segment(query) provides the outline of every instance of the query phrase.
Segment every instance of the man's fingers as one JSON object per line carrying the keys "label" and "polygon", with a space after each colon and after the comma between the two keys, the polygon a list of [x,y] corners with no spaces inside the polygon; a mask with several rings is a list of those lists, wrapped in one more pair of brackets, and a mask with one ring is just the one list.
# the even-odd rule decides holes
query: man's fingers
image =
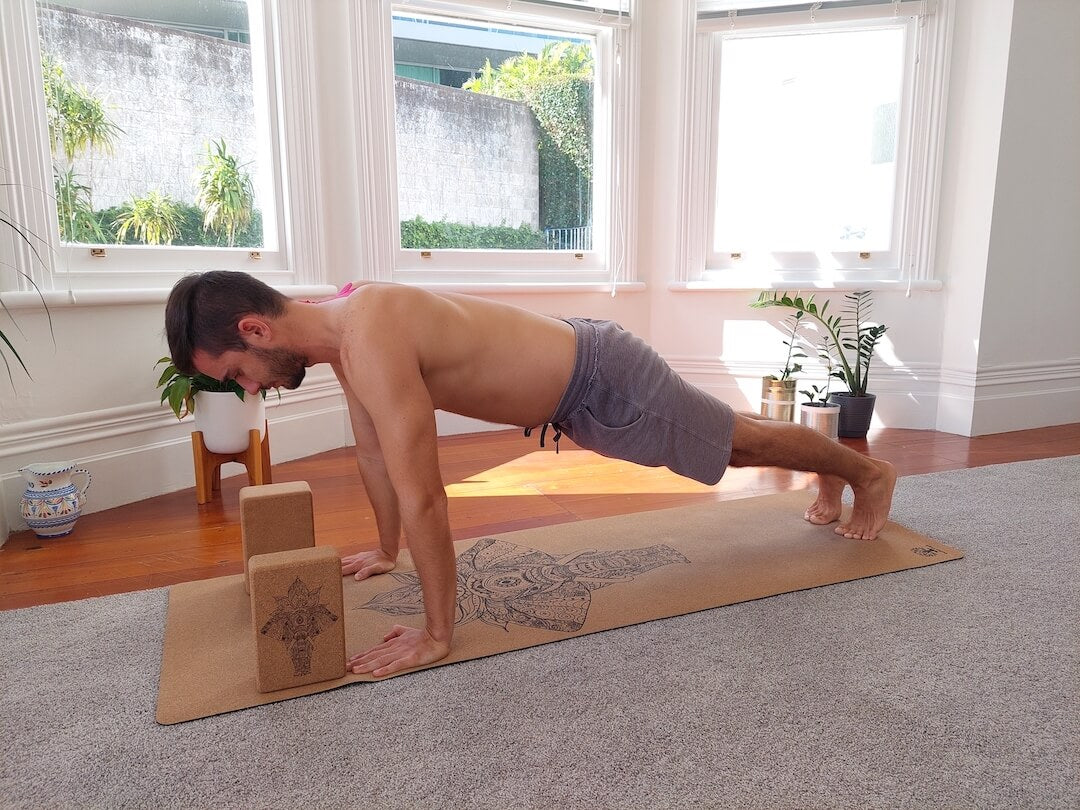
{"label": "man's fingers", "polygon": [[373,670],[371,674],[378,677],[390,675],[403,670],[415,666],[415,664],[413,660],[414,656],[407,656],[395,660],[386,666]]}
{"label": "man's fingers", "polygon": [[379,676],[393,673],[412,666],[413,655],[401,650],[393,649],[385,653],[368,659],[353,666],[354,673],[369,673]]}

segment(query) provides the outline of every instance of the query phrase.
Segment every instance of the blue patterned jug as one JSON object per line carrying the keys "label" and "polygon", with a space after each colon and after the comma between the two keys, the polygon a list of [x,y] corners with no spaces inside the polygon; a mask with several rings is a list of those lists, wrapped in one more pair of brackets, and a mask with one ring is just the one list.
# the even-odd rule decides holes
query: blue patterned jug
{"label": "blue patterned jug", "polygon": [[[27,524],[39,537],[50,538],[65,536],[72,531],[85,503],[85,493],[91,482],[91,476],[88,470],[75,467],[73,462],[46,462],[29,465],[19,470],[28,484],[20,501],[21,513]],[[79,487],[72,479],[77,475],[86,479]]]}

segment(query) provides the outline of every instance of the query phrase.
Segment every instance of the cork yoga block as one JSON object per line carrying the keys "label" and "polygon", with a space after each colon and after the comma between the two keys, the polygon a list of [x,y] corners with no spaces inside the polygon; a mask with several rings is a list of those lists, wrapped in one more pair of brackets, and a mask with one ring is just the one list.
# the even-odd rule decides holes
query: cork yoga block
{"label": "cork yoga block", "polygon": [[242,487],[239,494],[242,545],[245,563],[245,587],[250,592],[249,562],[251,557],[256,555],[311,547],[315,546],[312,493],[308,484],[302,481]]}
{"label": "cork yoga block", "polygon": [[256,654],[256,681],[259,692],[266,692],[344,677],[345,671],[344,616],[340,559],[333,547],[316,547],[253,556],[249,562],[251,612]]}

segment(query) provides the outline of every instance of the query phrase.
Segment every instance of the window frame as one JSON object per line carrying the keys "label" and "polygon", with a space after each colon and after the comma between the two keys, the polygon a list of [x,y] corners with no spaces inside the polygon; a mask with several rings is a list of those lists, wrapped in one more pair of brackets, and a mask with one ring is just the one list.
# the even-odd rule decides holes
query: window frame
{"label": "window frame", "polygon": [[[687,124],[686,192],[678,277],[671,286],[680,289],[788,289],[793,287],[912,286],[935,288],[933,261],[944,136],[943,129],[952,5],[950,0],[907,2],[797,12],[752,14],[741,17],[724,8],[724,16],[699,16],[694,26],[692,76]],[[901,99],[893,219],[893,251],[866,254],[856,251],[826,255],[762,252],[737,258],[713,252],[716,188],[719,159],[717,141],[720,52],[723,41],[736,37],[782,35],[803,32],[868,30],[904,24],[906,62]]]}
{"label": "window frame", "polygon": [[[0,107],[0,133],[8,143],[21,145],[2,154],[7,168],[5,210],[38,237],[37,255],[20,243],[13,246],[14,266],[30,278],[9,271],[0,276],[0,289],[13,291],[33,289],[85,291],[168,290],[177,279],[190,272],[212,269],[243,270],[275,286],[314,283],[321,279],[319,238],[294,239],[297,224],[317,215],[316,154],[302,122],[311,120],[313,94],[306,89],[312,51],[310,25],[305,19],[306,2],[281,4],[278,0],[248,0],[252,39],[262,42],[261,59],[253,46],[253,82],[264,76],[265,108],[255,113],[266,127],[275,211],[264,218],[276,231],[277,249],[229,248],[60,243],[56,209],[51,196],[52,169],[42,91],[36,3],[32,0],[13,0],[0,31],[0,47],[9,55],[0,57],[10,77],[6,89],[17,103]],[[91,256],[91,248],[104,248],[104,257]]]}
{"label": "window frame", "polygon": [[[633,30],[628,15],[517,0],[511,4],[488,0],[382,0],[354,11],[355,41],[353,60],[359,90],[357,109],[364,111],[360,128],[371,132],[371,141],[360,145],[361,181],[374,203],[360,223],[370,247],[368,260],[373,278],[435,287],[569,287],[577,285],[614,285],[635,279],[630,249],[632,184],[636,147],[635,116],[636,79]],[[594,36],[597,68],[594,87],[594,154],[593,247],[592,251],[401,249],[398,215],[392,15],[413,14],[512,25]],[[605,148],[609,159],[596,160]]]}

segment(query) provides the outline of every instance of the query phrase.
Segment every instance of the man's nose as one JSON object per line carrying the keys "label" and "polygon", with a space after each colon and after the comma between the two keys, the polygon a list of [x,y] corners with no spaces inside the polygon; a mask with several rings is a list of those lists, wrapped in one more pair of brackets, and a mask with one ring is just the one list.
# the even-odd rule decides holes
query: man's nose
{"label": "man's nose", "polygon": [[237,383],[243,388],[246,393],[254,395],[260,392],[261,386],[256,382],[246,378],[241,379],[236,379]]}

